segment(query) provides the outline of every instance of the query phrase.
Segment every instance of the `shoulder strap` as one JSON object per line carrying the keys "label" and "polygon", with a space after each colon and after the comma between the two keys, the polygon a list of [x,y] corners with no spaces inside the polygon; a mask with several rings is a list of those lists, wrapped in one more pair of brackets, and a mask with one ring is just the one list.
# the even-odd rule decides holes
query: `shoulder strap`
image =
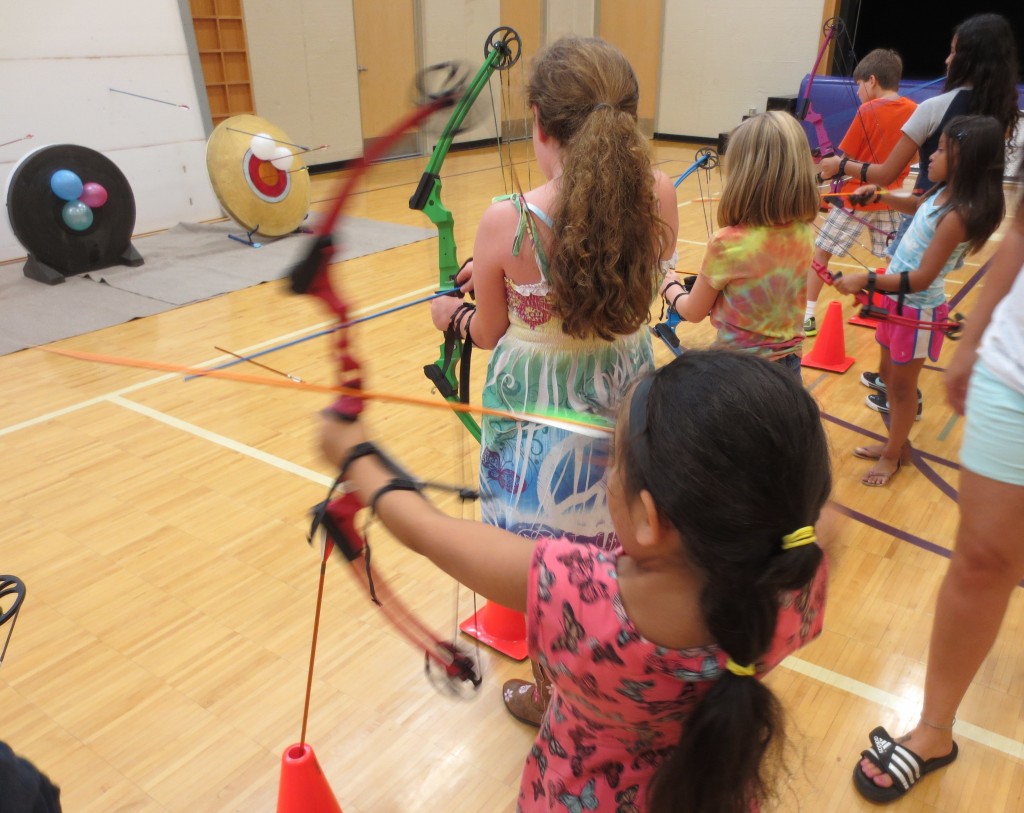
{"label": "shoulder strap", "polygon": [[[518,257],[520,252],[523,240],[527,232],[533,232],[530,221],[530,217],[535,217],[541,221],[550,228],[553,228],[553,221],[544,211],[526,201],[518,192],[495,200],[503,200],[508,199],[515,207],[520,216],[516,229],[512,250],[512,255]],[[535,237],[533,240],[537,263],[543,277],[547,278],[548,265],[547,258],[539,241]]]}

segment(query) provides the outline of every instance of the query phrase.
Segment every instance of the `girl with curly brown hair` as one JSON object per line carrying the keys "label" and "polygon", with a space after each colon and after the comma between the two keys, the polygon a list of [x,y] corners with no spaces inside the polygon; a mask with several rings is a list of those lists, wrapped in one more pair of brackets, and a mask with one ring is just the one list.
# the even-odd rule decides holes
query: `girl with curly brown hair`
{"label": "girl with curly brown hair", "polygon": [[[450,296],[433,301],[433,318],[440,330],[457,323],[478,347],[493,348],[482,395],[483,406],[514,412],[565,411],[611,418],[632,382],[655,367],[647,319],[667,266],[675,255],[678,214],[674,189],[667,175],[652,168],[648,143],[638,127],[639,84],[627,59],[603,39],[561,38],[537,55],[528,85],[536,160],[548,182],[533,190],[497,199],[484,214],[477,233],[473,260],[458,277],[465,290],[476,290],[476,308],[466,316],[466,306]],[[483,422],[480,480],[482,520],[528,538],[563,537],[609,549],[617,545],[606,496],[607,443],[569,431],[525,421],[488,417]],[[518,680],[506,687],[505,702],[516,717],[538,725],[546,702],[543,689]]]}

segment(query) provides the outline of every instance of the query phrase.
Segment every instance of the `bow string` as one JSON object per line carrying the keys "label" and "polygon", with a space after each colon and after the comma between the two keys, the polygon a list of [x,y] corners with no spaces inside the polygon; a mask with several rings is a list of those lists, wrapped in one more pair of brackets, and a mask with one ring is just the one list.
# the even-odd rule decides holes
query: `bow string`
{"label": "bow string", "polygon": [[[325,533],[324,561],[334,547],[338,549],[392,626],[409,642],[424,652],[427,675],[437,675],[431,666],[439,668],[442,682],[454,691],[468,684],[477,687],[481,681],[478,670],[471,658],[453,642],[446,642],[436,635],[409,610],[379,577],[375,582],[370,570],[370,550],[356,524],[356,513],[364,507],[356,494],[344,490],[340,475],[325,501],[314,507],[310,538],[321,528]],[[373,143],[342,183],[339,193],[314,230],[308,255],[291,269],[288,278],[292,292],[318,297],[342,325],[349,321],[349,310],[344,297],[332,286],[329,267],[336,250],[333,236],[346,202],[371,165],[385,155],[403,134],[440,110],[452,106],[462,90],[457,71],[453,66],[442,89],[428,95],[414,110]],[[340,388],[346,390],[329,409],[340,420],[354,421],[363,409],[361,367],[351,347],[347,330],[338,330],[335,350]],[[400,477],[412,481],[396,464],[380,454],[385,464]],[[343,492],[340,497],[333,496],[337,488]],[[364,567],[357,565],[359,559],[363,559]]]}

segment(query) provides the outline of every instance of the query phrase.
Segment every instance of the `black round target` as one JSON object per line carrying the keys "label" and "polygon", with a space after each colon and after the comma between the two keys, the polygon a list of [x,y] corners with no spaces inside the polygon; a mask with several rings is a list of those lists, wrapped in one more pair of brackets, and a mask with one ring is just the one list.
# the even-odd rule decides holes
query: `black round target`
{"label": "black round target", "polygon": [[[119,264],[130,248],[136,213],[133,193],[125,176],[111,160],[97,151],[77,145],[64,144],[44,147],[28,155],[12,173],[7,193],[8,213],[13,232],[32,258],[66,276]],[[86,228],[78,232],[66,225],[62,213],[66,202],[51,190],[51,179],[55,172],[63,169],[76,173],[83,183],[98,183],[107,191],[106,202],[92,208],[93,222]]]}

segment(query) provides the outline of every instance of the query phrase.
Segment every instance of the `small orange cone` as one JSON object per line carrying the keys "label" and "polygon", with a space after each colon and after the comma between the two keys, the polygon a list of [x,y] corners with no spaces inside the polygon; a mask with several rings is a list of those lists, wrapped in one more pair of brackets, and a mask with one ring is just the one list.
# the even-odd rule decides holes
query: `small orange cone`
{"label": "small orange cone", "polygon": [[843,373],[854,363],[854,358],[845,356],[845,339],[843,331],[842,306],[840,302],[834,300],[829,303],[824,321],[811,351],[803,355],[802,366]]}
{"label": "small orange cone", "polygon": [[342,809],[336,799],[319,765],[311,746],[306,743],[291,745],[283,752],[277,809],[277,813],[342,813]]}
{"label": "small orange cone", "polygon": [[491,601],[472,616],[460,624],[460,630],[483,643],[516,660],[525,660],[528,655],[526,636],[526,620],[524,614]]}

